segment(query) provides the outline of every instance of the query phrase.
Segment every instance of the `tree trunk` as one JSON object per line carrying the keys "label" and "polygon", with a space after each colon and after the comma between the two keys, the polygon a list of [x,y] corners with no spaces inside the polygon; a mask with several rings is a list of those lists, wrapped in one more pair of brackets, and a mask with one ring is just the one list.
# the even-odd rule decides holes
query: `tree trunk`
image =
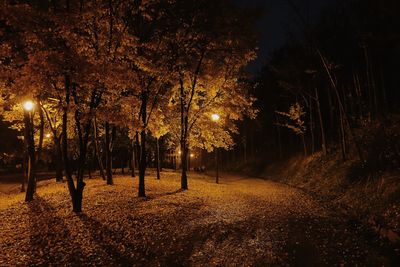
{"label": "tree trunk", "polygon": [[276,123],[277,123],[276,127],[277,131],[278,146],[279,154],[279,158],[281,159],[283,155],[282,146],[281,130],[280,128],[278,119],[276,117]]}
{"label": "tree trunk", "polygon": [[77,204],[79,204],[76,198],[76,191],[71,172],[69,164],[68,151],[68,138],[67,134],[68,122],[68,112],[70,100],[70,82],[69,77],[67,74],[65,77],[65,91],[66,89],[65,98],[65,103],[63,108],[62,125],[62,150],[64,166],[67,183],[69,191],[73,206],[73,212],[80,212],[82,207]]}
{"label": "tree trunk", "polygon": [[359,115],[359,119],[362,120],[364,119],[363,110],[363,103],[362,99],[363,97],[358,74],[354,74],[354,83],[357,99],[357,106]]}
{"label": "tree trunk", "polygon": [[146,91],[142,91],[142,99],[141,112],[140,114],[143,127],[140,134],[140,146],[139,167],[139,181],[138,196],[141,197],[146,197],[145,190],[145,173],[147,165],[146,152],[146,132],[147,110],[147,98],[148,96]]}
{"label": "tree trunk", "polygon": [[140,149],[139,168],[139,181],[138,196],[141,197],[146,197],[145,190],[145,180],[146,160],[146,144],[145,146],[146,138],[146,134],[144,130],[142,130],[140,136],[140,143],[141,141]]}
{"label": "tree trunk", "polygon": [[315,99],[316,99],[318,115],[319,119],[321,135],[321,139],[323,155],[326,156],[327,154],[327,147],[325,133],[324,126],[321,109],[320,104],[320,102],[317,88],[315,88]]}
{"label": "tree trunk", "polygon": [[315,128],[314,125],[313,107],[312,97],[310,95],[309,100],[309,112],[310,126],[311,144],[311,154],[314,154],[315,152],[315,145],[314,128]]}
{"label": "tree trunk", "polygon": [[[123,176],[125,173],[125,169],[126,159],[124,155],[123,157],[120,153],[121,161],[121,172]],[[125,153],[124,154],[125,156]]]}
{"label": "tree trunk", "polygon": [[247,137],[248,136],[244,135],[243,140],[243,154],[244,152],[243,156],[244,162],[246,165],[247,161]]}
{"label": "tree trunk", "polygon": [[303,146],[304,154],[305,158],[306,157],[308,156],[307,147],[306,141],[305,139],[305,135],[303,134],[301,134],[301,138]]}
{"label": "tree trunk", "polygon": [[98,139],[97,122],[96,117],[94,117],[93,124],[93,129],[94,131],[93,136],[93,140],[95,147],[95,154],[96,154],[99,167],[99,171],[101,175],[103,180],[106,180],[103,163],[99,149]]}
{"label": "tree trunk", "polygon": [[111,185],[113,184],[112,169],[112,144],[110,130],[110,126],[108,122],[106,122],[105,125],[105,145],[106,165],[106,173],[107,185]]}
{"label": "tree trunk", "polygon": [[[79,151],[80,149],[79,157],[79,161],[77,175],[77,184],[75,192],[75,199],[74,204],[75,202],[74,212],[81,212],[82,208],[83,192],[86,184],[83,180],[84,176],[84,172],[86,164],[87,156],[88,143],[92,121],[89,119],[86,124],[82,131],[80,120],[81,119],[79,110],[76,110],[75,115],[75,122],[77,130],[77,134],[79,139]],[[94,104],[96,96],[96,90],[94,90],[91,97],[90,110],[96,105]],[[76,98],[76,95],[73,96]]]}
{"label": "tree trunk", "polygon": [[325,70],[326,70],[328,77],[330,81],[338,102],[339,108],[339,109],[342,113],[342,116],[349,130],[350,136],[355,145],[358,156],[360,160],[360,161],[364,162],[363,154],[362,153],[359,142],[358,141],[355,136],[354,132],[349,119],[345,110],[341,99],[339,93],[336,83],[333,79],[331,72],[320,50],[317,49],[317,53],[318,53],[323,65]]}
{"label": "tree trunk", "polygon": [[136,153],[135,150],[135,142],[133,137],[132,141],[132,145],[131,160],[131,176],[134,177],[135,177],[135,163],[136,159],[135,154]]}
{"label": "tree trunk", "polygon": [[187,155],[188,143],[187,145],[188,115],[186,109],[185,101],[184,100],[185,96],[184,91],[183,82],[181,79],[180,94],[180,101],[181,129],[181,138],[180,142],[181,148],[181,163],[182,167],[181,174],[181,189],[183,190],[187,190],[188,188],[187,173]]}
{"label": "tree trunk", "polygon": [[27,157],[27,152],[25,147],[23,162],[22,163],[22,169],[23,173],[21,183],[21,188],[20,192],[25,192],[25,184],[27,180],[27,160],[28,162]]}
{"label": "tree trunk", "polygon": [[216,178],[216,182],[218,185],[219,181],[219,168],[218,153],[218,149],[217,147],[213,148],[215,149],[215,164]]}
{"label": "tree trunk", "polygon": [[[51,118],[48,112],[42,104],[40,107],[41,113],[42,111],[41,116],[46,115],[47,120],[50,128],[53,134],[54,148],[54,155],[56,171],[56,182],[62,182],[63,180],[63,165],[62,152],[61,141],[62,135],[58,136],[57,130],[53,125]],[[38,153],[39,154],[38,158],[40,158],[40,154]]]}
{"label": "tree trunk", "polygon": [[341,144],[341,148],[343,162],[344,160],[345,162],[347,158],[346,143],[345,129],[344,122],[343,113],[340,109],[339,111],[340,119],[340,130]]}
{"label": "tree trunk", "polygon": [[187,172],[187,156],[188,152],[186,139],[185,138],[182,142],[181,140],[181,164],[182,168],[181,175],[181,188],[182,190],[186,190],[188,189]]}
{"label": "tree trunk", "polygon": [[56,136],[54,136],[55,155],[56,167],[56,182],[62,182],[63,180],[63,174],[62,159],[61,146],[60,139]]}
{"label": "tree trunk", "polygon": [[160,157],[159,142],[159,138],[156,138],[156,160],[157,176],[158,181],[160,178]]}
{"label": "tree trunk", "polygon": [[82,132],[80,121],[80,114],[78,109],[75,114],[75,122],[77,130],[79,141],[79,157],[77,175],[77,183],[75,193],[75,198],[74,202],[75,204],[74,208],[73,208],[75,212],[82,212],[82,207],[83,191],[86,184],[83,180],[87,156],[87,147],[89,135],[90,127],[92,123],[91,120],[87,122],[84,129],[83,128],[84,132]]}

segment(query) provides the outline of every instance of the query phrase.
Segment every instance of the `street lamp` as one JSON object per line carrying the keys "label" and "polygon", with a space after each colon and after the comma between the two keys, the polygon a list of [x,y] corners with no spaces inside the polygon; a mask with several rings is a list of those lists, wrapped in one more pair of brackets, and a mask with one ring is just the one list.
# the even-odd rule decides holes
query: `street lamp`
{"label": "street lamp", "polygon": [[212,120],[216,122],[220,120],[220,115],[216,114],[212,114],[211,117]]}
{"label": "street lamp", "polygon": [[25,110],[29,112],[32,111],[34,107],[34,103],[32,101],[28,100],[29,101],[25,101],[23,104],[24,111]]}
{"label": "street lamp", "polygon": [[25,201],[29,201],[33,200],[33,196],[35,189],[36,184],[35,177],[35,149],[33,131],[33,117],[32,112],[34,108],[34,103],[30,100],[28,100],[23,103],[24,115],[25,137],[25,141],[28,161],[27,164],[27,177],[28,183],[26,192]]}
{"label": "street lamp", "polygon": [[194,154],[192,153],[191,152],[188,158],[188,170],[190,171],[191,162],[191,158],[194,158]]}
{"label": "street lamp", "polygon": [[[214,146],[215,156],[215,160],[216,176],[216,182],[218,185],[219,181],[219,176],[218,159],[218,148]],[[212,121],[216,122],[217,123],[220,119],[220,115],[218,114],[212,114],[211,117]]]}

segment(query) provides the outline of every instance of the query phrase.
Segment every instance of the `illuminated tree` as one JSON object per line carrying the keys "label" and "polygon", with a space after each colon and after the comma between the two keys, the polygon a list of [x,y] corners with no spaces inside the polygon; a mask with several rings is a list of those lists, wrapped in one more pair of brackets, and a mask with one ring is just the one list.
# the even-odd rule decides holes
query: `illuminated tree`
{"label": "illuminated tree", "polygon": [[[107,95],[110,91],[119,90],[125,85],[129,74],[119,59],[124,57],[127,53],[126,48],[132,45],[131,41],[123,24],[123,11],[125,7],[112,1],[87,2],[79,1],[68,1],[67,5],[53,3],[52,7],[29,5],[8,5],[5,19],[8,27],[16,27],[20,38],[14,40],[10,39],[10,47],[16,47],[23,52],[18,64],[12,64],[10,74],[1,80],[10,88],[10,95],[17,93],[22,96],[32,95],[42,107],[46,108],[50,99],[55,99],[58,105],[55,109],[60,110],[62,125],[62,150],[64,165],[69,191],[72,199],[74,211],[81,211],[84,186],[83,175],[86,163],[89,136],[91,132],[93,114],[102,102],[103,95]],[[79,163],[75,186],[70,167],[68,145],[69,140],[76,141],[78,149]],[[69,122],[72,116],[74,122],[73,131],[68,131],[71,127]],[[52,117],[46,116],[50,124]],[[72,139],[67,136],[72,133]],[[50,116],[50,111],[45,113]]]}
{"label": "illuminated tree", "polygon": [[245,91],[237,87],[237,82],[240,77],[244,67],[255,57],[254,39],[250,30],[251,22],[227,1],[215,1],[204,0],[200,1],[177,1],[174,5],[174,9],[178,12],[180,21],[170,21],[169,28],[175,29],[166,39],[171,53],[176,59],[176,63],[172,69],[170,79],[173,83],[171,98],[171,106],[179,116],[171,115],[180,118],[180,128],[179,140],[181,151],[182,172],[181,181],[181,189],[188,189],[187,178],[187,164],[190,136],[192,130],[203,116],[202,123],[206,123],[205,117],[214,108],[229,110],[229,105],[236,106],[235,113],[231,114],[233,120],[240,119],[245,112],[252,113],[251,100]]}

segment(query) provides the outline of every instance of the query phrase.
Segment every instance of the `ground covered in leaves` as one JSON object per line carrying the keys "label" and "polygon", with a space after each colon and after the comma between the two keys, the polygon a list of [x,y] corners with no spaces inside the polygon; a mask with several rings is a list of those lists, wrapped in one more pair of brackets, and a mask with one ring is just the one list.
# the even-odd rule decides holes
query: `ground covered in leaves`
{"label": "ground covered in leaves", "polygon": [[137,198],[137,178],[116,176],[114,186],[108,186],[100,179],[87,180],[84,196],[83,212],[79,214],[71,213],[71,204],[65,183],[49,182],[38,188],[34,202],[24,203],[22,194],[0,195],[0,266],[35,266],[39,265],[86,266],[198,266],[299,265],[303,266],[366,265],[390,266],[396,264],[396,259],[391,258],[364,238],[364,234],[354,225],[298,190],[276,183],[258,179],[227,175],[223,175],[220,184],[214,184],[212,177],[196,174],[189,174],[189,191],[180,191],[179,173],[163,172],[160,181],[150,174],[146,179],[147,198]]}

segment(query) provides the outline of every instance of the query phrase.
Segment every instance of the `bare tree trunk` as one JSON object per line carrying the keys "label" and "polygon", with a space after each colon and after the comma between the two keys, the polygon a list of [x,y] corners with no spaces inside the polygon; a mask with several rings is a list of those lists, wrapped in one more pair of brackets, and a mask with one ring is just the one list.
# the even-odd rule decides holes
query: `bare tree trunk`
{"label": "bare tree trunk", "polygon": [[327,155],[327,147],[325,134],[323,118],[322,119],[322,114],[321,110],[319,97],[317,88],[315,88],[315,99],[316,99],[318,115],[319,119],[321,135],[322,149],[324,157],[325,156]]}
{"label": "bare tree trunk", "polygon": [[74,184],[69,164],[68,151],[68,138],[67,134],[68,122],[68,112],[70,100],[70,80],[68,74],[65,77],[65,91],[66,89],[65,98],[65,104],[63,109],[62,124],[62,147],[63,159],[68,188],[71,198],[74,212],[81,212],[81,206],[79,206],[79,202],[82,202],[77,199],[76,192],[75,184]]}
{"label": "bare tree trunk", "polygon": [[106,178],[108,186],[113,184],[112,169],[112,144],[110,130],[110,126],[108,122],[106,122],[105,125],[105,145],[106,165]]}
{"label": "bare tree trunk", "polygon": [[121,172],[124,176],[125,172],[125,168],[126,160],[125,156],[121,156]]}
{"label": "bare tree trunk", "polygon": [[147,116],[147,99],[148,97],[147,92],[143,91],[142,94],[142,99],[141,114],[140,112],[143,127],[140,134],[140,146],[139,167],[139,179],[138,196],[141,197],[146,197],[145,190],[145,173],[147,165],[146,152],[146,129],[145,131]]}
{"label": "bare tree trunk", "polygon": [[[75,122],[79,143],[79,155],[78,168],[76,178],[77,182],[76,183],[75,198],[73,206],[75,212],[81,212],[82,208],[83,194],[84,188],[86,184],[83,179],[84,179],[84,173],[86,165],[88,144],[89,136],[92,122],[89,118],[85,125],[82,129],[81,120],[81,113],[78,108],[75,112]],[[90,105],[90,112],[95,105],[96,93],[95,89],[92,93]],[[76,105],[78,104],[78,100],[75,85],[71,88],[73,89],[72,94],[73,92],[74,100]]]}
{"label": "bare tree trunk", "polygon": [[157,176],[158,181],[160,178],[160,157],[159,142],[159,138],[156,138],[156,160]]}
{"label": "bare tree trunk", "polygon": [[370,68],[369,59],[366,46],[364,43],[363,49],[365,62],[366,64],[366,76],[367,80],[368,98],[369,107],[368,110],[369,116],[369,120],[371,123],[373,116],[372,111],[376,109],[374,109],[373,94],[373,89],[371,85]]}
{"label": "bare tree trunk", "polygon": [[358,115],[360,120],[363,120],[364,116],[363,117],[362,97],[363,97],[362,95],[360,83],[359,79],[358,74],[354,74],[353,76],[354,84],[356,95],[356,99],[357,99],[356,103],[357,105]]}
{"label": "bare tree trunk", "polygon": [[145,190],[145,180],[146,160],[146,134],[144,130],[142,130],[140,136],[140,143],[141,141],[140,149],[139,168],[139,181],[138,196],[141,197],[146,197]]}
{"label": "bare tree trunk", "polygon": [[306,141],[305,139],[305,135],[303,134],[301,134],[301,138],[303,146],[304,154],[305,158],[306,157],[308,156],[307,147]]}
{"label": "bare tree trunk", "polygon": [[63,180],[63,165],[62,152],[61,141],[62,135],[59,136],[56,129],[53,124],[50,116],[48,112],[42,104],[40,103],[42,115],[43,117],[43,113],[45,114],[48,122],[48,124],[53,134],[54,146],[54,153],[56,172],[56,182],[62,182]]}
{"label": "bare tree trunk", "polygon": [[386,90],[385,87],[385,81],[382,66],[381,64],[380,69],[380,74],[382,95],[383,107],[383,111],[384,115],[389,111],[389,107],[388,103]]}
{"label": "bare tree trunk", "polygon": [[181,185],[181,189],[186,190],[188,189],[187,174],[187,157],[188,153],[187,142],[188,141],[184,140],[182,141],[181,142],[181,164],[182,168]]}
{"label": "bare tree trunk", "polygon": [[132,144],[131,159],[131,176],[134,177],[135,177],[135,165],[136,161],[135,152],[136,154],[135,147],[135,140],[133,137],[131,143]]}
{"label": "bare tree trunk", "polygon": [[97,122],[96,117],[94,117],[93,124],[93,131],[94,129],[93,135],[93,139],[95,150],[95,154],[96,154],[99,167],[99,171],[101,175],[103,180],[106,180],[103,163],[100,152],[99,148],[98,139],[98,133]]}
{"label": "bare tree trunk", "polygon": [[363,162],[364,160],[358,140],[356,138],[351,125],[348,117],[346,113],[341,99],[338,90],[337,86],[333,78],[330,70],[325,59],[320,51],[317,48],[317,51],[324,67],[326,71],[332,86],[336,95],[337,101],[338,101],[339,109],[342,113],[342,116],[344,120],[347,125],[351,138],[355,145],[359,159]]}
{"label": "bare tree trunk", "polygon": [[247,135],[244,135],[243,140],[243,156],[244,162],[246,165],[247,161]]}
{"label": "bare tree trunk", "polygon": [[218,148],[216,147],[214,147],[215,151],[215,164],[216,178],[216,182],[218,185],[219,181],[219,165],[218,152]]}
{"label": "bare tree trunk", "polygon": [[180,99],[181,121],[181,138],[180,142],[181,148],[181,163],[182,167],[181,174],[181,189],[184,190],[188,190],[187,171],[187,156],[188,150],[187,152],[188,147],[187,140],[188,118],[188,115],[185,106],[184,96],[185,98],[183,83],[181,80],[180,93]]}
{"label": "bare tree trunk", "polygon": [[315,152],[315,146],[314,129],[313,111],[313,105],[312,98],[310,95],[309,100],[309,105],[310,125],[311,143],[311,154],[314,154]]}
{"label": "bare tree trunk", "polygon": [[281,136],[281,132],[278,119],[276,115],[275,117],[277,133],[278,148],[279,152],[279,158],[281,159],[283,155],[282,147]]}
{"label": "bare tree trunk", "polygon": [[63,175],[62,160],[62,156],[60,139],[56,136],[54,138],[55,153],[56,167],[56,181],[58,182],[62,182],[63,180]]}
{"label": "bare tree trunk", "polygon": [[[27,158],[27,152],[25,147],[23,162],[22,163],[22,169],[23,173],[21,183],[21,188],[20,192],[25,192],[25,184],[27,180],[27,165],[26,167],[28,159]],[[26,145],[25,146],[26,148]]]}
{"label": "bare tree trunk", "polygon": [[342,159],[345,161],[347,159],[346,142],[345,130],[343,114],[341,110],[339,110],[340,118],[340,131],[341,143]]}

